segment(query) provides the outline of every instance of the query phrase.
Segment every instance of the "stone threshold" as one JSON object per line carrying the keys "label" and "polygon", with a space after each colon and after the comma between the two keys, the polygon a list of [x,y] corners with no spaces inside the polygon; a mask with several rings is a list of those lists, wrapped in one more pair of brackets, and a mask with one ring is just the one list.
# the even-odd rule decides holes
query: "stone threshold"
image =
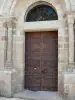
{"label": "stone threshold", "polygon": [[18,98],[26,100],[26,99],[29,100],[63,100],[63,98],[59,96],[57,92],[53,92],[45,91],[36,91],[24,90],[25,91],[14,94],[13,98],[14,96],[14,98]]}

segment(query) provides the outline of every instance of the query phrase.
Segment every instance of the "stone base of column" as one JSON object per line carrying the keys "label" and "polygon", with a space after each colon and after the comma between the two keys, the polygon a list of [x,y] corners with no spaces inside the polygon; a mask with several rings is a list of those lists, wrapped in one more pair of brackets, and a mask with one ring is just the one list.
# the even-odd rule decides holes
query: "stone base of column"
{"label": "stone base of column", "polygon": [[2,69],[4,70],[0,69],[0,96],[11,97],[12,97],[14,93],[16,90],[15,91],[16,87],[16,78],[15,80],[16,73],[15,69],[10,70],[6,69]]}
{"label": "stone base of column", "polygon": [[5,67],[7,69],[11,70],[13,68],[12,65],[12,61],[7,61]]}
{"label": "stone base of column", "polygon": [[65,72],[64,75],[64,96],[65,100],[75,100],[75,72]]}
{"label": "stone base of column", "polygon": [[67,71],[70,72],[75,72],[75,63],[70,63],[69,62]]}

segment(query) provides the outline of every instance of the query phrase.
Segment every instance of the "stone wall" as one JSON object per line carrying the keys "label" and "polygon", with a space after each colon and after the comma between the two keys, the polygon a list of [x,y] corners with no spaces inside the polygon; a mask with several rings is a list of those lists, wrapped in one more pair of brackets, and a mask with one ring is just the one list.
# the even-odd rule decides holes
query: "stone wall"
{"label": "stone wall", "polygon": [[4,69],[6,70],[0,70],[0,96],[4,96],[9,97],[13,96],[15,89],[16,89],[15,84],[16,80],[14,79],[16,75],[16,71],[14,70],[10,70]]}
{"label": "stone wall", "polygon": [[[24,18],[25,18],[29,10],[40,3],[38,0],[30,0],[32,1],[26,0],[19,0],[13,10],[12,16],[13,15],[15,16],[11,17],[13,16],[1,17],[0,20],[0,94],[4,96],[10,97],[13,96],[14,93],[19,92],[24,90],[24,84],[25,66],[25,32],[38,31],[47,31],[58,30],[58,93],[66,95],[68,94],[68,96],[71,94],[75,93],[75,88],[74,90],[75,84],[75,80],[69,81],[73,78],[74,80],[74,74],[72,68],[73,67],[75,66],[74,61],[74,33],[73,26],[74,22],[75,14],[71,12],[65,14],[66,10],[64,12],[63,5],[64,3],[59,2],[59,0],[50,0],[52,1],[47,0],[41,1],[41,3],[48,4],[55,8],[57,12],[58,16],[58,20],[56,21],[51,21],[39,22],[33,23],[35,22],[30,23],[24,22]],[[67,74],[68,71],[72,73]],[[66,11],[70,11],[72,9],[70,9]],[[8,6],[7,8],[9,8]]]}

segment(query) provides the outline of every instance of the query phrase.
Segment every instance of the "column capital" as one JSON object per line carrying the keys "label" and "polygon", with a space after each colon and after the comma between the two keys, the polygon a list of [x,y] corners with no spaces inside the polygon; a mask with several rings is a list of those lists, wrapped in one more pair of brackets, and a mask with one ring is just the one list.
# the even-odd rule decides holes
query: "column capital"
{"label": "column capital", "polygon": [[16,28],[16,23],[14,21],[10,20],[7,22],[7,27],[10,28]]}
{"label": "column capital", "polygon": [[9,18],[11,17],[7,18],[6,18],[3,23],[3,27],[14,28],[16,28],[17,21],[16,18],[13,17]]}
{"label": "column capital", "polygon": [[3,24],[3,28],[7,28],[7,22],[4,22]]}
{"label": "column capital", "polygon": [[67,14],[67,20],[69,24],[74,24],[74,16],[69,14],[68,16]]}
{"label": "column capital", "polygon": [[4,22],[3,25],[4,28],[14,28],[15,30],[16,26],[16,23],[12,21],[7,21],[9,22]]}

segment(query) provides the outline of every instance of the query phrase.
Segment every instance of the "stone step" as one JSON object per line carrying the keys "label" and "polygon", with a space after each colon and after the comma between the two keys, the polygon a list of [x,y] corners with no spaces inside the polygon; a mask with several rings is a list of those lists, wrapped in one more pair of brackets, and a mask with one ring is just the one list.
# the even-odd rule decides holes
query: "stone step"
{"label": "stone step", "polygon": [[53,98],[47,99],[28,99],[16,98],[8,98],[0,97],[0,100],[64,100],[60,97],[59,97],[52,99]]}
{"label": "stone step", "polygon": [[14,94],[14,98],[18,98],[30,100],[63,100],[63,98],[59,96],[57,92],[53,92],[45,91],[36,91],[36,92],[28,90],[25,90],[25,91],[18,93]]}
{"label": "stone step", "polygon": [[[33,99],[35,98],[23,99],[25,98],[19,100],[65,100],[63,98],[59,97],[56,98],[52,98],[44,99],[45,98],[41,99],[35,99],[37,98]],[[18,100],[17,97],[15,100],[17,99]]]}

